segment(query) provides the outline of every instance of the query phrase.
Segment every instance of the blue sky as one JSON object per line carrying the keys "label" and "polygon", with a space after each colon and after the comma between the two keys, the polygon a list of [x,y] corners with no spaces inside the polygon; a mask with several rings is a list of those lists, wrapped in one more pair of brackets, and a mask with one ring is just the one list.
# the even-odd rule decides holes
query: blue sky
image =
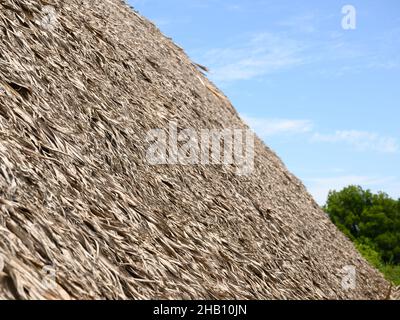
{"label": "blue sky", "polygon": [[[400,198],[400,125],[400,2],[396,0],[300,1],[288,0],[128,0],[130,4],[143,15],[153,21],[163,32],[181,46],[194,61],[210,68],[209,78],[226,93],[242,117],[283,160],[289,169],[301,179],[319,203],[323,204],[330,189],[339,189],[350,184],[357,184],[375,191],[384,191],[396,198]],[[356,30],[346,30],[342,29],[342,9],[343,5],[352,5],[356,10]]]}

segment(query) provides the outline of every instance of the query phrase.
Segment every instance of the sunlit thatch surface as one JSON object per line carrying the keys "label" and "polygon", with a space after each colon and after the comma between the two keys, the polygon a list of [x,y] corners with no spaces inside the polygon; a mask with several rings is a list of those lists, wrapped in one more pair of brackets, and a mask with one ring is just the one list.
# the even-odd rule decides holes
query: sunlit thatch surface
{"label": "sunlit thatch surface", "polygon": [[[244,124],[228,101],[173,42],[162,35],[154,25],[117,0],[0,0],[0,255],[5,263],[0,277],[0,298],[43,298],[238,298],[249,299],[272,298],[385,298],[389,287],[380,274],[363,260],[348,240],[337,231],[296,178],[289,173],[279,159],[260,140],[256,140],[256,169],[250,177],[237,177],[234,167],[216,166],[148,166],[145,157],[147,145],[144,138],[147,131],[154,128],[165,128],[170,120],[176,120],[181,128],[245,128]],[[343,290],[341,269],[346,266],[356,266],[356,289]],[[56,270],[57,287],[45,285],[43,269],[52,265]]]}

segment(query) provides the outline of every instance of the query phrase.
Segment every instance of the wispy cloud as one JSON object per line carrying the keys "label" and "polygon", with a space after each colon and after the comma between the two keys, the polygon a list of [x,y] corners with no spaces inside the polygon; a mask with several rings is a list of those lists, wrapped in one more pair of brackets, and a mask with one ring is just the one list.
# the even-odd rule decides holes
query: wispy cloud
{"label": "wispy cloud", "polygon": [[227,10],[232,11],[240,11],[242,8],[242,6],[238,4],[228,4],[226,8]]}
{"label": "wispy cloud", "polygon": [[286,119],[268,118],[260,118],[250,117],[245,115],[241,115],[242,119],[261,137],[263,138],[275,135],[286,135],[304,133],[312,131],[313,125],[311,121],[307,120]]}
{"label": "wispy cloud", "polygon": [[252,117],[242,114],[241,116],[244,121],[262,138],[273,136],[278,136],[303,134],[307,134],[311,143],[325,143],[346,144],[352,147],[357,151],[373,151],[383,153],[398,153],[400,149],[397,139],[393,137],[380,135],[380,134],[372,132],[356,130],[338,130],[333,133],[325,134],[315,131],[313,122],[311,120],[299,119],[269,118]]}
{"label": "wispy cloud", "polygon": [[303,49],[299,43],[286,37],[268,33],[262,33],[251,36],[249,40],[245,41],[239,40],[233,45],[229,47],[209,50],[204,56],[205,64],[209,66],[211,70],[211,78],[216,81],[221,82],[227,82],[239,80],[247,80],[301,64],[303,63],[300,53]]}
{"label": "wispy cloud", "polygon": [[314,142],[339,143],[345,143],[355,148],[360,151],[376,151],[384,153],[397,153],[399,150],[399,146],[396,138],[383,136],[376,133],[364,131],[350,130],[344,130],[342,131],[337,131],[332,134],[326,134],[316,133],[312,136],[311,140]]}
{"label": "wispy cloud", "polygon": [[[277,21],[276,25],[279,29],[272,32],[268,31],[247,35],[243,34],[236,36],[233,43],[225,43],[219,48],[203,50],[198,60],[211,69],[210,78],[220,84],[230,82],[259,78],[274,73],[292,69],[302,65],[314,66],[311,72],[328,76],[341,77],[347,74],[354,74],[376,70],[394,70],[400,68],[400,61],[397,47],[393,39],[392,33],[396,35],[399,33],[393,31],[390,36],[375,38],[377,46],[372,47],[362,39],[358,41],[350,41],[345,30],[333,31],[322,28],[332,17],[322,17],[315,13],[308,13],[290,17],[285,20]],[[238,6],[232,5],[230,10],[240,10]]]}
{"label": "wispy cloud", "polygon": [[374,177],[354,175],[342,175],[344,176],[339,176],[323,178],[314,178],[304,179],[309,191],[317,202],[322,205],[326,202],[329,191],[337,190],[338,191],[350,185],[359,185],[366,189],[371,189],[375,192],[384,190],[389,193],[392,197],[397,198],[400,194],[400,181],[394,177]]}
{"label": "wispy cloud", "polygon": [[307,14],[293,16],[289,17],[284,20],[278,22],[277,25],[280,27],[282,27],[296,30],[296,32],[312,33],[316,31],[316,21],[318,20],[319,16],[314,13],[305,13]]}

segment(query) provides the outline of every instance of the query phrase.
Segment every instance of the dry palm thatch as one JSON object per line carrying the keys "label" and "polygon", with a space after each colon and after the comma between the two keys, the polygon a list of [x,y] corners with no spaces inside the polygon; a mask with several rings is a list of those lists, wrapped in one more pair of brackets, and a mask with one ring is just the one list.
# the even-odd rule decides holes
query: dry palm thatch
{"label": "dry palm thatch", "polygon": [[392,298],[396,300],[400,300],[400,286],[399,286],[394,290],[393,294],[390,295],[390,298]]}
{"label": "dry palm thatch", "polygon": [[[156,27],[118,0],[0,0],[0,257],[4,265],[0,274],[0,298],[23,299],[143,298],[346,299],[385,299],[389,286],[379,273],[363,260],[352,245],[331,223],[297,179],[289,173],[277,156],[257,138],[255,142],[255,171],[248,177],[237,177],[233,166],[186,166],[172,165],[150,166],[145,157],[148,146],[144,138],[147,131],[154,128],[165,128],[170,120],[176,120],[181,128],[247,128],[225,96],[217,89],[173,42],[162,35]],[[356,286],[346,290],[341,272],[344,266],[355,266]],[[48,286],[45,270],[50,266],[55,272],[56,285]]]}

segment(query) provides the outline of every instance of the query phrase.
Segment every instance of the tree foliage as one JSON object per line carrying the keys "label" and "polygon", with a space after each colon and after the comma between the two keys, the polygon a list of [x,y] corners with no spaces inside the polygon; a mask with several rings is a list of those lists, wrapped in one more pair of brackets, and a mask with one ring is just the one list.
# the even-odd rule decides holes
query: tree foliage
{"label": "tree foliage", "polygon": [[359,186],[349,186],[340,191],[331,191],[324,209],[329,215],[331,219],[338,227],[342,231],[351,239],[355,241],[360,250],[366,254],[371,255],[371,259],[381,259],[384,264],[396,264],[400,265],[400,199],[396,200],[392,199],[386,194],[381,192],[373,195],[370,190],[364,190]]}

